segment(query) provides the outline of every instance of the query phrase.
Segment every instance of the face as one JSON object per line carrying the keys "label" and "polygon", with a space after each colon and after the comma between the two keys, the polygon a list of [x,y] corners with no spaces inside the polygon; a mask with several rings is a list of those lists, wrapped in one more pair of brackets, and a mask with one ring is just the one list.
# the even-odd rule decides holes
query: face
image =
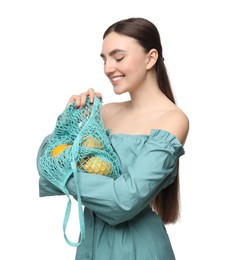
{"label": "face", "polygon": [[142,47],[135,39],[130,37],[118,34],[118,33],[113,32],[107,35],[103,41],[101,57],[102,57],[104,64],[104,71],[106,75],[109,79],[113,86],[115,94],[121,94],[127,92],[131,92],[143,84],[144,84],[147,72],[147,67],[148,59],[147,55]]}

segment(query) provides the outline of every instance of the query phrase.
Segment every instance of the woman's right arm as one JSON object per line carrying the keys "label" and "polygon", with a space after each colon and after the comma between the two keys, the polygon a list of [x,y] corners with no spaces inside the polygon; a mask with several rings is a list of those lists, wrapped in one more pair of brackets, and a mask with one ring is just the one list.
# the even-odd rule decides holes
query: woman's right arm
{"label": "woman's right arm", "polygon": [[39,179],[39,195],[40,197],[58,195],[63,195],[64,193],[52,184],[47,180],[40,174],[39,163],[38,163],[40,158],[44,153],[45,149],[48,144],[48,143],[51,138],[52,134],[46,136],[42,142],[39,148],[36,160],[37,166],[38,171],[40,176]]}
{"label": "woman's right arm", "polygon": [[[39,148],[36,160],[37,164],[37,168],[40,176],[39,179],[39,195],[40,197],[49,196],[60,195],[64,195],[64,193],[59,189],[52,184],[40,174],[40,171],[38,163],[40,158],[44,153],[47,146],[53,134],[49,134],[51,135],[46,136],[42,142]],[[86,100],[89,95],[90,100],[91,104],[94,100],[94,97],[97,96],[98,98],[102,98],[102,97],[101,93],[93,91],[95,90],[91,88],[84,92],[78,95],[72,95],[68,101],[66,106],[70,105],[71,103],[75,102],[76,107],[81,109],[85,104]]]}

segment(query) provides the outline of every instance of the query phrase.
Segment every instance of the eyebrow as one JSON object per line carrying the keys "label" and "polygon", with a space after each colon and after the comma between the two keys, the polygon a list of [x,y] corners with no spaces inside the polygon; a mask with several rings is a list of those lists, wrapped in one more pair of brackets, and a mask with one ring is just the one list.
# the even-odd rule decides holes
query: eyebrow
{"label": "eyebrow", "polygon": [[[119,49],[116,49],[112,50],[109,54],[109,56],[113,56],[115,54],[119,52],[127,52],[125,50]],[[102,53],[99,55],[103,58],[105,58],[105,55]]]}

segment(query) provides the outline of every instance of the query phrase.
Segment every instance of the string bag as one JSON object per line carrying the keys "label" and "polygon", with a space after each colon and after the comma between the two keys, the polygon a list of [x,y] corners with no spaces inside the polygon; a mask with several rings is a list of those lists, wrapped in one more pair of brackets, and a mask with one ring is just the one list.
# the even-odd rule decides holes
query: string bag
{"label": "string bag", "polygon": [[[64,193],[68,197],[68,201],[64,217],[63,226],[64,238],[68,244],[75,247],[79,246],[85,237],[85,224],[79,185],[79,174],[95,174],[116,179],[120,176],[119,159],[111,144],[103,123],[100,113],[100,109],[102,105],[102,100],[96,97],[95,98],[93,103],[90,103],[89,96],[86,101],[85,106],[81,109],[75,107],[75,103],[70,104],[57,119],[56,125],[48,143],[46,145],[44,153],[40,158],[38,162],[38,166],[40,174]],[[79,242],[72,242],[67,236],[66,229],[71,211],[71,198],[65,184],[73,174],[77,192],[78,209],[80,228]]]}

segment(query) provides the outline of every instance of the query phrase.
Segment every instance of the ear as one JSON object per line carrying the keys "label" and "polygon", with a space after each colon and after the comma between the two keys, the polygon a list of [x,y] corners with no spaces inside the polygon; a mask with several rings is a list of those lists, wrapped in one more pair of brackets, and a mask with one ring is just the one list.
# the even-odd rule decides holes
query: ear
{"label": "ear", "polygon": [[147,57],[146,69],[149,70],[154,66],[158,59],[158,51],[155,49],[151,49],[147,54],[146,58]]}

